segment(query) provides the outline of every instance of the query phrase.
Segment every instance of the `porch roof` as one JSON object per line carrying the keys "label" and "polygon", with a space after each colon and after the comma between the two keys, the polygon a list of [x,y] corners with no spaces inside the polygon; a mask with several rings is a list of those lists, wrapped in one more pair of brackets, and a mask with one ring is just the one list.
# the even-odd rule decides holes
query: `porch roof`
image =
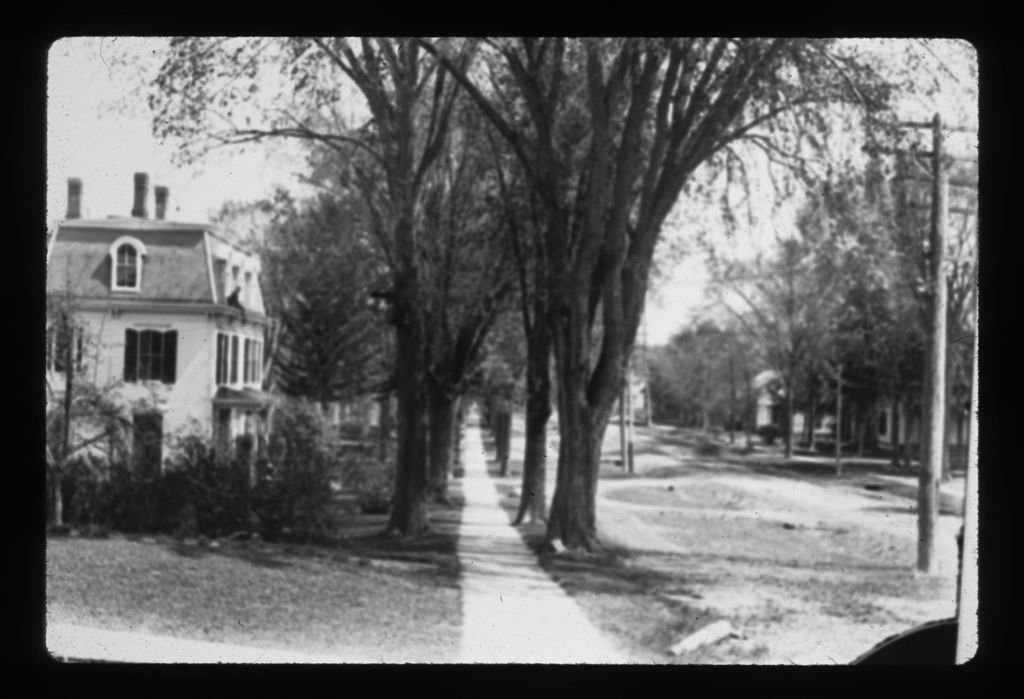
{"label": "porch roof", "polygon": [[249,388],[235,389],[225,386],[220,386],[212,400],[216,405],[228,407],[245,407],[260,408],[265,407],[274,402],[275,398],[273,394]]}

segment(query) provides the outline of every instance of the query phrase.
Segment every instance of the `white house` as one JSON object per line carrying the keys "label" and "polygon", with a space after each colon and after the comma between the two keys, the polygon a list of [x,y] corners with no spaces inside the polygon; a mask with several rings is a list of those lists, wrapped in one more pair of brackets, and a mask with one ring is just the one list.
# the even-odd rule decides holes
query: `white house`
{"label": "white house", "polygon": [[[909,410],[906,404],[887,400],[879,405],[874,426],[876,442],[885,447],[891,447],[895,436],[897,444],[904,445],[909,441],[915,453],[920,441],[920,405]],[[758,374],[752,381],[757,400],[756,428],[771,425],[780,427],[784,424],[785,406],[781,389],[772,390],[771,384],[779,380],[777,371],[767,370]],[[946,435],[947,444],[954,449],[951,453],[954,459],[965,463],[969,409],[961,396],[969,394],[969,386],[959,385],[956,393],[960,400],[959,409],[954,411],[954,418]],[[814,429],[835,430],[835,416],[831,411],[821,410],[815,420]],[[854,423],[851,413],[847,408],[843,413],[842,432],[844,441],[853,439]],[[800,411],[794,411],[793,422],[793,436],[804,435],[806,415]]]}
{"label": "white house", "polygon": [[[771,425],[781,429],[785,422],[785,404],[782,397],[783,393],[781,386],[772,391],[773,383],[780,383],[781,379],[778,372],[774,370],[765,370],[756,375],[752,380],[756,403],[755,429]],[[805,414],[800,411],[794,411],[792,423],[792,434],[797,435],[802,434],[805,427]]]}
{"label": "white house", "polygon": [[[81,333],[74,340],[73,360],[80,375],[99,386],[109,386],[119,398],[136,407],[133,417],[137,441],[159,436],[160,451],[149,456],[157,463],[162,463],[170,437],[198,427],[226,445],[241,433],[256,434],[271,397],[261,392],[265,315],[260,284],[260,258],[208,224],[164,221],[168,193],[165,187],[155,187],[155,219],[147,218],[148,176],[137,172],[132,216],[85,220],[81,218],[81,180],[70,179],[67,216],[50,239],[47,255],[47,294],[66,295]],[[67,340],[48,327],[47,369],[50,386],[61,387],[65,358],[54,348]]]}

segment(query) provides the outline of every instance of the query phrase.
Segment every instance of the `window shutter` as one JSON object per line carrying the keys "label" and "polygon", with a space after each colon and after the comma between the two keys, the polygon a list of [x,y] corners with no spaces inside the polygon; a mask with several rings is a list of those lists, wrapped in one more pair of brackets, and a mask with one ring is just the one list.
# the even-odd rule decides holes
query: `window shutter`
{"label": "window shutter", "polygon": [[163,353],[163,382],[170,384],[175,383],[176,377],[176,357],[177,331],[172,330],[164,332]]}
{"label": "window shutter", "polygon": [[126,329],[125,334],[124,377],[124,382],[132,382],[137,381],[138,332],[131,329]]}
{"label": "window shutter", "polygon": [[223,335],[220,333],[216,333],[216,347],[215,370],[215,385],[221,385],[223,381]]}
{"label": "window shutter", "polygon": [[83,368],[84,340],[84,329],[78,329],[75,334],[76,342],[76,354],[75,367],[77,371],[81,371]]}
{"label": "window shutter", "polygon": [[231,335],[231,342],[230,367],[230,383],[234,384],[238,382],[238,371],[239,339],[237,335]]}

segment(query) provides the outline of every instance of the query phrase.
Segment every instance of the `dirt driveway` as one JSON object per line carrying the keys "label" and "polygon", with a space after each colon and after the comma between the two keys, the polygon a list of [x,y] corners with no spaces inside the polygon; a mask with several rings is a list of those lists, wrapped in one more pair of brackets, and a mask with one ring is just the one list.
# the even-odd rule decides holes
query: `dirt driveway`
{"label": "dirt driveway", "polygon": [[[655,635],[639,646],[632,637],[633,657],[637,662],[668,662],[794,664],[847,663],[882,639],[924,622],[952,616],[955,612],[956,570],[956,535],[961,522],[962,478],[944,486],[937,540],[939,574],[925,577],[914,572],[917,553],[916,484],[914,476],[888,473],[864,464],[838,479],[826,469],[814,468],[813,459],[776,469],[782,459],[764,450],[747,456],[697,457],[692,446],[658,429],[638,432],[636,473],[629,477],[613,464],[618,457],[617,432],[612,425],[606,443],[606,459],[598,494],[598,528],[604,542],[629,552],[626,565],[668,582],[652,592],[679,603],[679,609],[702,610],[703,620],[690,618],[685,626],[691,630],[714,618],[727,618],[743,635],[682,658],[665,657],[672,635]],[[595,597],[579,596],[579,603],[597,617],[607,614]],[[619,626],[605,619],[604,630],[614,633]]]}

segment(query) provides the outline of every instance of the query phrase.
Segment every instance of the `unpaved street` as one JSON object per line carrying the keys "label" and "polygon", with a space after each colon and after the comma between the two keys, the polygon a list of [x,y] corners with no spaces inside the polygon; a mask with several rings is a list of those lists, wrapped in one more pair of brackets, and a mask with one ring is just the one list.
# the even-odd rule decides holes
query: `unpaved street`
{"label": "unpaved street", "polygon": [[[945,485],[937,539],[940,573],[925,577],[914,572],[917,553],[916,478],[856,468],[840,479],[829,473],[765,469],[771,453],[763,449],[748,456],[696,457],[693,449],[662,440],[657,429],[638,433],[636,473],[629,477],[611,464],[599,487],[598,526],[604,542],[630,550],[628,565],[660,574],[673,581],[658,593],[730,621],[743,635],[679,660],[706,663],[754,662],[768,664],[847,663],[884,638],[924,622],[951,616],[955,613],[957,534],[961,521],[962,478]],[[634,661],[666,662],[665,653],[647,648],[635,649]],[[618,457],[617,430],[610,428],[605,453],[610,462]]]}

